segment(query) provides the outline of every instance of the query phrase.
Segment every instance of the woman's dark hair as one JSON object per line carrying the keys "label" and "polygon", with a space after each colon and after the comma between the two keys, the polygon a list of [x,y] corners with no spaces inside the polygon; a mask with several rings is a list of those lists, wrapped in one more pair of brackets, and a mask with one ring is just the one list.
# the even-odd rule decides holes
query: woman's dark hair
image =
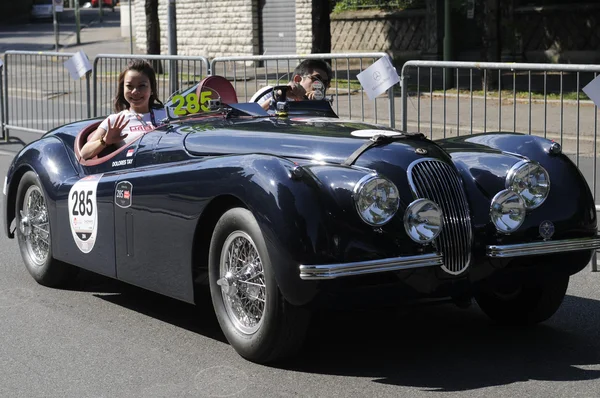
{"label": "woman's dark hair", "polygon": [[123,110],[130,108],[130,104],[124,99],[124,80],[126,72],[132,70],[142,73],[148,77],[150,84],[151,94],[149,100],[149,109],[154,107],[155,103],[159,105],[164,106],[162,102],[158,98],[156,94],[157,92],[157,84],[155,72],[151,64],[144,60],[137,59],[129,62],[127,68],[121,72],[118,78],[117,94],[115,96],[113,103],[115,113],[118,113]]}

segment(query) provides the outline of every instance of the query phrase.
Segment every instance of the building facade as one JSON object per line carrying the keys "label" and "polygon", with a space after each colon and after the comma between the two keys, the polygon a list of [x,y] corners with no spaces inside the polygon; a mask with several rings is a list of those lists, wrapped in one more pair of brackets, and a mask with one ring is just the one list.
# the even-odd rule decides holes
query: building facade
{"label": "building facade", "polygon": [[[176,0],[177,46],[179,55],[214,57],[225,56],[272,55],[279,54],[310,53],[311,48],[312,26],[311,8],[313,0]],[[145,0],[134,0],[134,11],[135,42],[139,51],[144,52],[146,48],[146,25],[144,9]],[[159,0],[159,15],[161,39],[161,53],[168,54],[168,33],[167,14],[168,0]]]}

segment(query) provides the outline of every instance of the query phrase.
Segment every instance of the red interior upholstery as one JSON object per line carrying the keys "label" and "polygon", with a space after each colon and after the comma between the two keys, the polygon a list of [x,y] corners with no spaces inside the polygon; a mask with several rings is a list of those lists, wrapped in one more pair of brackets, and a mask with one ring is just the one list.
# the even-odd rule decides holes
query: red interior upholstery
{"label": "red interior upholstery", "polygon": [[227,104],[237,103],[238,101],[235,89],[231,83],[226,79],[223,76],[208,76],[200,82],[196,91],[199,99],[203,91],[211,91],[211,99],[220,99],[222,103]]}
{"label": "red interior upholstery", "polygon": [[96,130],[99,125],[100,125],[101,121],[97,121],[92,123],[81,130],[78,134],[75,140],[75,145],[74,149],[75,153],[77,159],[79,159],[81,164],[86,164],[86,162],[96,159],[97,157],[88,160],[88,161],[81,159],[80,150],[90,138],[92,133]]}
{"label": "red interior upholstery", "polygon": [[136,138],[127,144],[117,148],[117,147],[110,146],[103,150],[96,156],[87,160],[81,158],[80,150],[90,138],[91,135],[97,128],[100,125],[101,121],[96,121],[82,129],[78,134],[75,140],[75,145],[74,149],[76,157],[83,166],[94,166],[105,162],[113,157],[127,148],[133,143],[143,136],[143,134],[141,134]]}

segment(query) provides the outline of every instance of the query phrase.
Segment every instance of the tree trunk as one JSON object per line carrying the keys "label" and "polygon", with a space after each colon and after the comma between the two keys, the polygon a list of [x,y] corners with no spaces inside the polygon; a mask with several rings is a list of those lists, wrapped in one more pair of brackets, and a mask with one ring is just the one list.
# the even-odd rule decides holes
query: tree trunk
{"label": "tree trunk", "polygon": [[331,27],[330,15],[333,5],[331,0],[312,0],[312,53],[331,53],[331,38],[330,25]]}
{"label": "tree trunk", "polygon": [[[158,13],[158,0],[145,0],[146,30],[146,54],[161,54],[160,37],[160,27]],[[153,59],[152,64],[157,74],[162,74],[163,70],[161,62]]]}
{"label": "tree trunk", "polygon": [[[476,10],[477,20],[481,30],[482,36],[482,40],[481,59],[486,62],[500,62],[501,58],[500,27],[500,4],[499,0],[478,0],[476,4],[480,9]],[[498,73],[496,70],[489,70],[484,75],[482,72],[482,88],[486,86],[488,91],[498,89],[500,84]]]}

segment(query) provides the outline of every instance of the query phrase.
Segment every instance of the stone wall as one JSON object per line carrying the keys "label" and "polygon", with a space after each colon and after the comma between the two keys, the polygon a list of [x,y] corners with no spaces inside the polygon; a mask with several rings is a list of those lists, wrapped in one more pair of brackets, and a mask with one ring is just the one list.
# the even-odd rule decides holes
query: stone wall
{"label": "stone wall", "polygon": [[435,33],[428,33],[432,25],[435,32],[438,26],[430,21],[430,16],[425,9],[420,10],[407,10],[391,12],[371,10],[367,11],[348,11],[331,15],[332,52],[341,53],[370,52],[386,52],[393,57],[424,58],[431,57],[433,53],[437,52],[437,40],[430,38],[431,34],[437,37]]}
{"label": "stone wall", "polygon": [[530,62],[579,63],[600,63],[600,4],[589,4],[579,4],[576,8],[569,4],[541,7],[525,7],[515,8],[512,17],[504,26],[515,29],[513,34],[507,31],[504,48],[505,52],[511,52],[515,55],[515,59]]}
{"label": "stone wall", "polygon": [[[209,57],[259,55],[259,0],[177,0],[176,7],[177,29],[177,46],[179,55],[202,56]],[[296,21],[297,53],[311,53],[312,21],[311,9],[313,0],[296,0]],[[144,7],[145,0],[134,0],[136,12],[134,16],[135,42],[139,51],[144,53],[146,49],[146,27]],[[158,6],[161,36],[161,54],[168,54],[167,0],[160,0]]]}
{"label": "stone wall", "polygon": [[[178,0],[176,6],[178,55],[203,56],[208,57],[250,55],[258,54],[259,42],[258,0]],[[135,30],[136,46],[141,52],[145,52],[146,46],[146,28],[144,6],[145,0],[134,0],[136,9],[134,26]],[[158,9],[159,13],[161,40],[161,54],[168,54],[167,0],[159,0]]]}
{"label": "stone wall", "polygon": [[[296,0],[296,52],[299,54],[304,54],[311,53],[312,43],[312,0]],[[319,1],[321,0],[314,0]]]}

